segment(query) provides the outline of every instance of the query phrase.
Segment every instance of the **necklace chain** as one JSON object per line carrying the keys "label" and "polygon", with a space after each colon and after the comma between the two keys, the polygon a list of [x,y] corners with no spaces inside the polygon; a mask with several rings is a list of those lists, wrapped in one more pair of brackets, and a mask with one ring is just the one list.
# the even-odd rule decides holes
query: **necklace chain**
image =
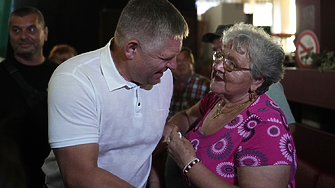
{"label": "necklace chain", "polygon": [[[222,105],[224,101],[222,103],[218,105],[218,108],[215,113],[212,119],[212,120],[218,118],[221,114],[225,114],[236,111],[237,110],[246,104],[248,101],[239,105],[233,109],[228,111],[222,111],[222,107],[223,109],[224,105]],[[222,106],[221,108],[219,107]]]}

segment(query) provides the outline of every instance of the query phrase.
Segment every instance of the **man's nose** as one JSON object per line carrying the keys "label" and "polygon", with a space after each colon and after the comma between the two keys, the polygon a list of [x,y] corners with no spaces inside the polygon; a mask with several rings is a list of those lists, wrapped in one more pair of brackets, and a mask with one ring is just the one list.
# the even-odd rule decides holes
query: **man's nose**
{"label": "man's nose", "polygon": [[176,59],[176,65],[179,65],[183,63],[184,62],[180,59]]}
{"label": "man's nose", "polygon": [[21,31],[19,37],[22,38],[27,38],[28,35],[26,31]]}
{"label": "man's nose", "polygon": [[177,63],[176,58],[174,58],[167,63],[167,67],[171,69],[172,70],[176,69],[177,67]]}

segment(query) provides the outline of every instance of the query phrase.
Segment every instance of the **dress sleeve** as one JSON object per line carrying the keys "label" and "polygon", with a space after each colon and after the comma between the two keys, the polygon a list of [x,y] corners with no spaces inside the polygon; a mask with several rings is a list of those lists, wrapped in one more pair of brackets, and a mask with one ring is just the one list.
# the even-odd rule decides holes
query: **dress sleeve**
{"label": "dress sleeve", "polygon": [[243,125],[244,126],[239,127],[238,133],[243,137],[243,139],[238,149],[236,156],[236,167],[249,166],[256,166],[279,165],[290,165],[294,164],[296,154],[292,136],[289,130],[285,129],[285,123],[281,120],[282,116],[280,112],[272,110],[262,112],[258,111],[257,113],[250,113]]}

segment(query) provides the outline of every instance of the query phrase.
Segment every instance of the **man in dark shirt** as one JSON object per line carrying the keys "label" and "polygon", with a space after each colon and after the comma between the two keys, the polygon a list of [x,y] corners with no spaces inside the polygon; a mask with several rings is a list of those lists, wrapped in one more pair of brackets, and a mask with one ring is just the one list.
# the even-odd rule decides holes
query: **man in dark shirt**
{"label": "man in dark shirt", "polygon": [[[9,38],[14,54],[6,58],[0,65],[0,85],[1,89],[0,96],[0,133],[2,137],[6,137],[6,142],[10,142],[15,148],[11,148],[17,151],[19,161],[13,162],[16,165],[9,164],[6,166],[16,166],[21,163],[23,176],[22,180],[11,177],[6,178],[18,181],[26,182],[26,187],[42,187],[44,183],[44,176],[41,167],[50,150],[48,142],[47,105],[47,87],[51,75],[57,66],[57,64],[47,59],[43,55],[43,46],[45,41],[47,41],[48,29],[45,25],[43,16],[39,10],[31,7],[22,7],[12,12],[9,19]],[[18,174],[8,172],[7,176],[11,175],[15,176]],[[1,145],[6,145],[2,142]]]}

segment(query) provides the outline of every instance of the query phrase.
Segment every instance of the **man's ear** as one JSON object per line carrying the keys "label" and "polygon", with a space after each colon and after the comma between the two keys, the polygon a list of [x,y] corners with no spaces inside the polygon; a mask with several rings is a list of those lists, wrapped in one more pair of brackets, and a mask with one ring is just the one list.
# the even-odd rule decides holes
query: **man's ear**
{"label": "man's ear", "polygon": [[130,40],[132,41],[128,41],[124,48],[125,54],[126,55],[128,59],[133,59],[135,56],[137,52],[138,54],[138,50],[140,47],[139,42],[135,40]]}

